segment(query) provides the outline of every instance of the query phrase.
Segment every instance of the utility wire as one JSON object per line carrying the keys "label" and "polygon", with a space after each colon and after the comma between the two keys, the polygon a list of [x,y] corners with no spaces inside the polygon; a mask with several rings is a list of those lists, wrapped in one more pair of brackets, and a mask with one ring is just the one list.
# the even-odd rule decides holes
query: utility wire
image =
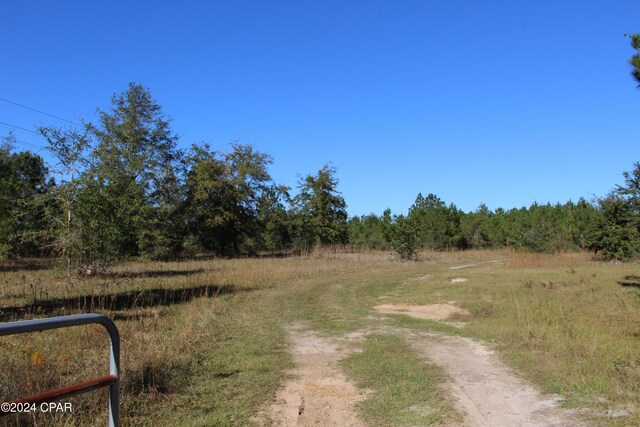
{"label": "utility wire", "polygon": [[21,104],[5,99],[0,97],[0,100],[32,111],[64,121],[78,126],[82,126],[81,124],[70,120],[65,119],[60,117],[40,110]]}
{"label": "utility wire", "polygon": [[42,150],[43,150],[47,147],[43,147],[36,144],[29,143],[25,141],[18,140],[14,140],[15,143],[24,145],[35,148],[39,151]]}
{"label": "utility wire", "polygon": [[111,80],[112,81],[116,82],[117,80],[101,71],[71,57],[61,52],[35,40],[32,38],[20,33],[14,29],[8,27],[4,23],[0,22],[0,28],[3,28],[7,31],[43,49],[61,57],[72,63],[85,69],[100,75]]}
{"label": "utility wire", "polygon": [[26,132],[30,132],[37,135],[41,135],[39,133],[33,130],[25,128],[19,126],[13,125],[10,123],[0,122],[0,125],[12,127],[13,128],[22,130]]}
{"label": "utility wire", "polygon": [[[13,139],[8,143],[19,143],[27,145],[30,145],[39,148],[47,148],[40,145],[32,143],[27,141],[15,139]],[[4,140],[4,139],[8,138],[9,135],[1,137],[0,138]]]}
{"label": "utility wire", "polygon": [[[42,150],[47,148],[36,144],[21,140],[16,139],[12,139],[14,140],[10,141],[11,143],[15,143],[29,146]],[[0,138],[3,140],[7,138],[8,136],[9,135],[1,137]]]}
{"label": "utility wire", "polygon": [[28,132],[38,135],[40,135],[41,134],[35,131],[18,126],[7,123],[0,121],[0,125],[2,125],[17,129]]}

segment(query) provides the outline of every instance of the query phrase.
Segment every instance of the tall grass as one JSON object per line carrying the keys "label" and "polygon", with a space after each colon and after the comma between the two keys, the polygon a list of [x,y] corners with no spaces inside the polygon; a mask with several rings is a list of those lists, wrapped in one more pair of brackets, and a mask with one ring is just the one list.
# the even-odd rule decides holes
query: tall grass
{"label": "tall grass", "polygon": [[[465,328],[457,333],[474,337],[493,343],[507,361],[545,391],[563,396],[565,405],[584,409],[597,425],[640,425],[640,414],[634,409],[640,406],[640,298],[639,280],[620,281],[638,271],[638,264],[620,264],[600,262],[587,253],[544,254],[513,252],[506,263],[479,264],[475,267],[452,271],[444,269],[435,270],[428,281],[408,281],[400,295],[386,301],[413,302],[423,304],[452,301],[473,313]],[[425,322],[409,322],[414,327],[430,328]],[[460,276],[469,280],[463,283],[452,283],[451,279]],[[618,418],[611,417],[612,412],[624,415]]]}
{"label": "tall grass", "polygon": [[[381,301],[426,304],[452,301],[473,313],[462,330],[413,319],[402,324],[407,327],[463,334],[492,342],[508,362],[546,391],[560,393],[571,407],[587,407],[598,425],[640,425],[640,416],[634,408],[640,407],[640,280],[633,279],[638,273],[638,264],[612,264],[594,260],[590,254],[534,254],[508,251],[422,252],[418,262],[401,262],[386,252],[354,252],[347,248],[328,248],[297,257],[240,259],[203,259],[179,262],[133,262],[119,266],[108,275],[70,280],[62,273],[43,265],[36,270],[6,267],[0,269],[0,316],[7,320],[98,310],[115,318],[122,334],[122,416],[128,425],[247,425],[263,403],[274,397],[284,371],[291,361],[287,353],[285,327],[289,322],[306,320],[325,333],[339,335],[373,326],[380,318],[372,316],[372,307]],[[103,375],[108,372],[108,339],[100,327],[80,327],[0,339],[0,402]],[[51,415],[0,419],[6,425],[21,424],[100,425],[106,422],[106,392],[93,392],[73,399],[74,412],[53,419]],[[380,337],[350,364],[353,375],[365,375],[375,363],[366,357],[388,347]],[[388,359],[397,362],[403,358],[385,350]],[[627,412],[625,417],[610,418],[611,411]],[[469,281],[452,284],[452,278],[462,276]],[[473,265],[456,271],[449,267]]]}
{"label": "tall grass", "polygon": [[[68,279],[64,273],[50,269],[30,270],[6,268],[0,271],[0,314],[4,321],[91,311],[102,312],[116,319],[121,334],[122,350],[121,372],[122,388],[121,412],[124,420],[134,424],[170,425],[200,418],[205,425],[215,423],[244,425],[254,409],[278,387],[278,380],[287,358],[283,328],[274,314],[277,310],[272,290],[293,282],[299,283],[311,278],[383,267],[390,264],[385,254],[348,253],[329,250],[298,257],[250,259],[210,259],[176,262],[133,262],[119,266],[105,276]],[[88,326],[2,338],[0,346],[0,401],[6,401],[108,374],[108,338],[100,327]],[[72,399],[74,414],[42,415],[0,418],[5,425],[25,425],[57,423],[75,425],[98,425],[106,423],[106,392],[92,392]],[[194,393],[214,401],[214,393],[225,408],[213,410],[201,401],[191,399]]]}

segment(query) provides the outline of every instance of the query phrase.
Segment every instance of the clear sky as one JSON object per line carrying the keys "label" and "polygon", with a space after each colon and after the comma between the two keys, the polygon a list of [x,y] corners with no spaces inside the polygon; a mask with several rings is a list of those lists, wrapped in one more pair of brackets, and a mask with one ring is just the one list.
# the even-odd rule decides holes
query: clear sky
{"label": "clear sky", "polygon": [[[640,158],[639,128],[640,92],[631,78],[627,59],[634,53],[623,33],[640,32],[640,1],[517,1],[199,1],[60,1],[4,2],[0,10],[0,97],[73,121],[93,119],[96,108],[108,109],[112,93],[124,91],[131,80],[147,87],[171,119],[182,146],[204,141],[223,151],[233,139],[273,155],[272,178],[294,188],[299,176],[316,172],[329,161],[338,169],[339,186],[351,215],[381,213],[387,206],[395,213],[405,212],[419,192],[432,193],[468,212],[484,201],[491,210],[605,195]],[[66,125],[62,121],[0,101],[0,122],[32,130],[39,124]],[[36,134],[13,128],[19,141],[44,146],[46,142]],[[0,123],[0,137],[12,128]],[[19,148],[35,148],[20,142]]]}

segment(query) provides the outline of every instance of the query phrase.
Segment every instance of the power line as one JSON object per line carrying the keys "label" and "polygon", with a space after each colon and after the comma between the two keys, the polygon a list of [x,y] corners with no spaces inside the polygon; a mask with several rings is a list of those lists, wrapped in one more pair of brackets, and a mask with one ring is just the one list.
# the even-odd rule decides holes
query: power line
{"label": "power line", "polygon": [[28,129],[18,126],[7,123],[0,121],[0,125],[2,125],[10,127],[24,131],[32,133],[37,135],[41,135],[38,132]]}
{"label": "power line", "polygon": [[20,33],[14,29],[7,26],[3,23],[0,23],[0,27],[13,34],[43,49],[61,57],[85,69],[93,72],[111,80],[115,82],[118,81],[114,78],[106,74],[100,70],[92,67],[65,54],[44,44],[37,41],[32,38]]}
{"label": "power line", "polygon": [[[40,145],[25,141],[16,139],[13,139],[8,142],[10,143],[21,143],[19,144],[29,145],[34,147],[43,149],[45,148],[47,148]],[[0,138],[5,139],[8,137],[8,136],[9,135]]]}
{"label": "power line", "polygon": [[60,117],[40,110],[21,104],[5,99],[0,97],[0,100],[32,111],[64,121],[78,126],[82,126],[81,124],[70,120],[65,119]]}
{"label": "power line", "polygon": [[114,83],[122,86],[123,81],[112,76],[97,68],[92,67],[61,52],[35,40],[32,38],[20,33],[14,29],[10,28],[4,23],[0,22],[0,28],[3,28],[10,33],[21,38],[46,51],[48,51],[63,58],[79,67],[84,69],[86,71],[90,71],[105,78]]}
{"label": "power line", "polygon": [[29,143],[25,141],[18,140],[14,140],[15,143],[24,145],[35,148],[39,151],[44,149],[47,147],[43,147],[36,144]]}
{"label": "power line", "polygon": [[[47,148],[36,144],[21,140],[15,139],[13,139],[9,142],[11,143],[15,143],[30,146],[36,148],[40,150],[46,149]],[[9,136],[8,135],[6,136],[0,137],[0,138],[4,140],[5,139]]]}

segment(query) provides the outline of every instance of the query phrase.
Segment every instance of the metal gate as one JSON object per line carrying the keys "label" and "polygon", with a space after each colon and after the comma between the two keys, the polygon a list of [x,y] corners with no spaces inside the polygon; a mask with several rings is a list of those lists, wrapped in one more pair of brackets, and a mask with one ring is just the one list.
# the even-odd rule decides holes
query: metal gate
{"label": "metal gate", "polygon": [[[11,335],[90,324],[99,324],[105,327],[109,335],[110,341],[110,371],[109,375],[58,389],[4,403],[2,406],[21,404],[39,404],[55,401],[75,395],[104,387],[109,387],[109,427],[119,427],[119,377],[120,343],[119,333],[115,324],[109,317],[99,314],[84,314],[11,322],[0,324],[0,336]],[[0,411],[0,416],[7,415],[13,412],[6,412],[4,406]]]}

